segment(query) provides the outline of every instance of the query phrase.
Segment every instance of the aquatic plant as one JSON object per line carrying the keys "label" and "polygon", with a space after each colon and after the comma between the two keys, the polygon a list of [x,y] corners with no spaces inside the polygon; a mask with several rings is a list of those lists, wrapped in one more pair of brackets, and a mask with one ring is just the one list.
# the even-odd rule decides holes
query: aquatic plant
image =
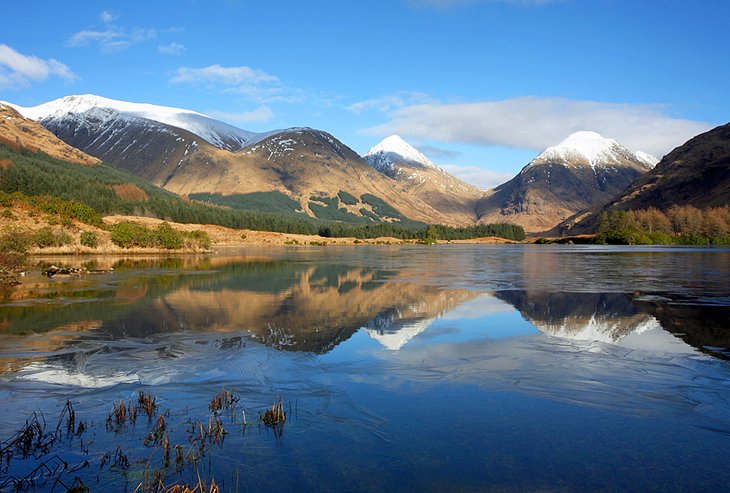
{"label": "aquatic plant", "polygon": [[214,396],[209,405],[210,411],[216,413],[222,409],[229,410],[235,410],[235,407],[240,398],[234,395],[232,391],[229,391],[224,388],[219,393]]}
{"label": "aquatic plant", "polygon": [[261,419],[266,426],[271,427],[275,427],[280,426],[284,424],[286,420],[286,414],[283,408],[283,403],[281,398],[277,398],[274,402],[271,409],[267,409]]}
{"label": "aquatic plant", "polygon": [[[144,440],[144,445],[149,446],[162,444],[164,435],[167,428],[167,424],[163,416],[159,416],[155,424],[152,429],[149,433]],[[169,440],[167,445],[169,450]]]}
{"label": "aquatic plant", "polygon": [[139,392],[138,401],[139,407],[147,413],[149,420],[151,420],[159,406],[158,407],[156,395],[155,397],[151,391],[147,392],[149,393]]}

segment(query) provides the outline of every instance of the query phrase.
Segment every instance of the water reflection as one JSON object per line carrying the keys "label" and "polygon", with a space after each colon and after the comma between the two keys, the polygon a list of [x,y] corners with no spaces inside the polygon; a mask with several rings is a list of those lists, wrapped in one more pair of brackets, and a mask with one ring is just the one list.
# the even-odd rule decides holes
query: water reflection
{"label": "water reflection", "polygon": [[[698,492],[697,483],[712,478],[704,490],[717,491],[726,485],[730,429],[729,369],[727,363],[698,352],[695,348],[723,357],[730,317],[720,281],[715,280],[711,300],[698,288],[657,289],[682,276],[682,266],[673,271],[670,256],[584,254],[560,250],[484,249],[283,251],[276,255],[218,256],[197,258],[95,259],[95,267],[114,271],[89,277],[49,279],[32,274],[0,304],[0,402],[0,429],[17,430],[32,408],[54,416],[71,394],[82,418],[97,423],[85,484],[100,470],[94,460],[121,443],[137,460],[148,460],[152,451],[141,442],[149,430],[142,425],[126,436],[102,433],[111,402],[127,399],[139,388],[154,390],[170,413],[171,437],[182,442],[191,416],[209,418],[211,393],[222,387],[237,389],[247,412],[270,407],[273,397],[283,394],[295,408],[284,435],[274,439],[265,429],[231,433],[207,463],[207,477],[230,477],[239,470],[251,491],[285,490],[412,491],[436,490],[589,491],[604,489],[639,491],[678,489]],[[595,269],[614,273],[608,290],[581,269],[593,263]],[[695,278],[710,275],[694,266]]]}
{"label": "water reflection", "polygon": [[639,294],[613,293],[588,293],[512,291],[495,291],[495,296],[511,304],[540,331],[551,336],[586,341],[599,341],[639,349],[673,352],[687,352],[695,348],[719,358],[727,359],[727,349],[730,345],[730,332],[728,328],[730,309],[725,306],[712,306],[692,304],[685,300],[671,299],[659,296],[643,296]]}
{"label": "water reflection", "polygon": [[77,278],[43,278],[37,273],[29,277],[0,308],[0,330],[5,343],[2,361],[6,370],[14,368],[18,353],[30,356],[57,352],[89,340],[119,340],[186,331],[211,332],[247,332],[265,344],[282,350],[325,353],[349,338],[363,326],[386,347],[397,349],[428,325],[424,323],[478,295],[473,291],[443,289],[413,282],[398,282],[398,271],[342,265],[315,265],[285,260],[263,260],[259,258],[214,257],[197,259],[138,259],[94,264],[95,268],[112,269],[111,273]]}

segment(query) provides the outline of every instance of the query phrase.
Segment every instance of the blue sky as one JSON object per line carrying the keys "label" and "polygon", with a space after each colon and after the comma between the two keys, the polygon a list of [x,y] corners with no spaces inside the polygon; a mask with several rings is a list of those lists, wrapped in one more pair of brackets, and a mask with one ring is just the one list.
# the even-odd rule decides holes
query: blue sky
{"label": "blue sky", "polygon": [[481,186],[493,186],[511,177],[543,148],[557,143],[574,130],[594,130],[636,149],[660,156],[700,132],[730,120],[730,65],[726,51],[730,45],[730,8],[725,1],[522,0],[256,1],[249,0],[84,2],[71,0],[60,2],[4,2],[0,38],[0,99],[29,107],[70,94],[96,94],[110,98],[194,109],[254,132],[302,125],[326,130],[361,154],[388,134],[398,133],[455,175]]}

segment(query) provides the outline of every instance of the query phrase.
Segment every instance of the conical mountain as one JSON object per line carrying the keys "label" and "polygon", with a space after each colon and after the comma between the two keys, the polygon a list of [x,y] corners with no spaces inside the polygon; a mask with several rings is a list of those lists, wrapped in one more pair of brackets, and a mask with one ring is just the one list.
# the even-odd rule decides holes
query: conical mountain
{"label": "conical mountain", "polygon": [[532,232],[548,230],[579,211],[592,208],[607,202],[623,191],[637,178],[651,169],[657,160],[645,153],[634,153],[614,140],[606,138],[595,132],[581,131],[570,135],[557,145],[546,149],[521,170],[516,177],[493,190],[479,204],[477,210],[480,222],[513,222]]}
{"label": "conical mountain", "polygon": [[476,205],[484,195],[484,191],[472,185],[468,184],[449,174],[435,164],[421,152],[397,135],[391,135],[370,149],[363,157],[366,162],[381,173],[395,180],[402,191],[413,196],[432,208],[451,218],[453,223],[466,225],[476,223]]}

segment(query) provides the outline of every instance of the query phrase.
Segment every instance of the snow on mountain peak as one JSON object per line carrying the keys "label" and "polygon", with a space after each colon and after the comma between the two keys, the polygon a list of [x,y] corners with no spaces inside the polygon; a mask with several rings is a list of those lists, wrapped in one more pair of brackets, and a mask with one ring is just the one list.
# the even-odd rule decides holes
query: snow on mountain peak
{"label": "snow on mountain peak", "polygon": [[613,164],[628,159],[639,162],[648,167],[652,167],[659,161],[649,154],[641,152],[634,153],[613,139],[605,137],[595,131],[579,131],[571,134],[557,145],[549,147],[534,159],[530,164],[550,161],[567,162],[577,159],[585,161],[593,168],[600,164],[606,163]]}
{"label": "snow on mountain peak", "polygon": [[642,151],[637,151],[635,154],[636,158],[649,166],[653,168],[659,161],[659,159],[652,155]]}
{"label": "snow on mountain peak", "polygon": [[229,150],[237,150],[244,146],[255,134],[216,120],[205,115],[194,111],[144,103],[134,103],[115,100],[94,95],[74,95],[65,97],[33,107],[24,107],[14,106],[21,114],[27,118],[39,121],[64,118],[70,115],[82,114],[95,111],[99,109],[110,109],[122,116],[143,118],[189,131],[218,147]]}
{"label": "snow on mountain peak", "polygon": [[398,135],[391,135],[373,147],[365,154],[364,159],[373,166],[382,171],[385,168],[392,170],[394,163],[400,163],[435,169],[440,169],[422,153],[408,143]]}

